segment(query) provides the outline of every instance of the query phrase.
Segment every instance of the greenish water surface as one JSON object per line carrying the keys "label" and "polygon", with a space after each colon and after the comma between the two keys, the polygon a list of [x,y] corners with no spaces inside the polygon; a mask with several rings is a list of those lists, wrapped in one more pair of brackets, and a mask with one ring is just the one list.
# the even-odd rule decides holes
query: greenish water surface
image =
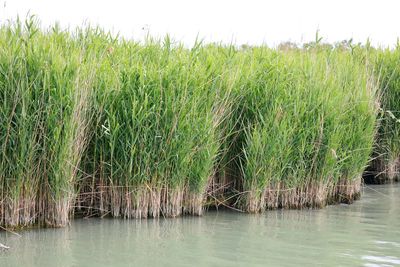
{"label": "greenish water surface", "polygon": [[362,199],[351,205],[342,205],[330,206],[321,210],[287,210],[269,211],[263,214],[254,215],[225,211],[209,211],[202,217],[184,217],[172,219],[126,220],[120,219],[84,219],[74,220],[70,227],[62,229],[34,229],[20,232],[21,237],[5,232],[0,232],[0,242],[11,247],[8,251],[0,251],[0,266],[56,266],[225,266],[400,266],[400,184],[368,186],[364,188]]}

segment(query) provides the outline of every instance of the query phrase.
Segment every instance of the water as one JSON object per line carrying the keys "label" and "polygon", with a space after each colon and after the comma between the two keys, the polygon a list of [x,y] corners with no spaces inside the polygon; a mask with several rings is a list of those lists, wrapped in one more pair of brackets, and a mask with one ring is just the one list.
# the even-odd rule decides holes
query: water
{"label": "water", "polygon": [[7,251],[0,252],[0,266],[127,266],[311,266],[400,266],[400,184],[371,186],[364,189],[363,199],[352,205],[331,206],[321,210],[283,211],[270,211],[261,215],[253,215],[230,212],[208,212],[204,217],[189,217],[154,220],[88,219],[75,220],[69,228],[61,229],[37,229],[21,232],[21,237],[5,232],[0,232],[0,242],[12,247]]}

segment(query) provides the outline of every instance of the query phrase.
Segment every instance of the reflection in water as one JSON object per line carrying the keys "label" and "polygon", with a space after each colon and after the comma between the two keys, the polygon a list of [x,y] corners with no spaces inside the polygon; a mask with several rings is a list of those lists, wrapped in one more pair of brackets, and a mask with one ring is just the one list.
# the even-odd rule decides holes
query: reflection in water
{"label": "reflection in water", "polygon": [[120,219],[103,219],[75,220],[70,228],[60,229],[40,229],[24,231],[20,237],[4,232],[0,233],[0,241],[12,247],[9,251],[0,252],[0,266],[152,266],[156,265],[171,266],[267,266],[338,265],[361,266],[400,266],[400,184],[366,187],[362,200],[352,205],[331,206],[321,210],[312,210],[270,211],[260,215],[243,214],[231,212],[208,212],[204,217],[185,217],[173,219],[126,220]]}
{"label": "reflection in water", "polygon": [[[376,263],[393,264],[400,265],[400,258],[393,257],[389,256],[362,256],[362,259],[369,261],[376,262]],[[370,264],[372,263],[367,263]],[[393,265],[388,265],[391,266]],[[386,266],[388,266],[387,264]]]}

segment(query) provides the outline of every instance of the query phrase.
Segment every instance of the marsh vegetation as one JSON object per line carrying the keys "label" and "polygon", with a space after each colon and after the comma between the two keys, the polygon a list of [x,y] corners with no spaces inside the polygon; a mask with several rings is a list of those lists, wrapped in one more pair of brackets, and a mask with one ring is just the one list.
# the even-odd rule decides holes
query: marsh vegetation
{"label": "marsh vegetation", "polygon": [[316,42],[301,48],[273,49],[266,47],[242,47],[196,43],[191,49],[174,42],[168,36],[162,40],[148,39],[143,43],[116,38],[98,28],[82,28],[67,32],[56,26],[42,31],[33,19],[24,23],[17,21],[0,27],[0,224],[7,227],[42,226],[64,226],[77,214],[88,216],[108,216],[128,218],[173,217],[183,214],[201,215],[206,207],[223,205],[249,212],[260,212],[267,209],[317,207],[343,202],[350,203],[359,197],[364,169],[369,165],[376,170],[374,177],[394,180],[399,171],[400,139],[399,103],[400,92],[399,47],[393,50],[376,49],[366,45],[351,45],[327,46]]}

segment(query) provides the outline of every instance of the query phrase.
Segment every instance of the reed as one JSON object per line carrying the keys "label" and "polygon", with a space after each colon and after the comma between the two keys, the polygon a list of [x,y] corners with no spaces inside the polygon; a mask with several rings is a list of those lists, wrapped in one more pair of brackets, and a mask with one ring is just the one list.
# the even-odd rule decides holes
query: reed
{"label": "reed", "polygon": [[[234,168],[239,176],[238,191],[242,193],[239,202],[246,211],[257,212],[269,208],[287,208],[320,207],[333,202],[351,202],[359,196],[362,172],[367,165],[373,144],[377,111],[376,100],[377,87],[367,65],[359,63],[359,56],[354,56],[353,52],[315,47],[307,50],[291,50],[284,53],[263,48],[254,48],[250,52],[244,73],[243,83],[237,87],[236,93],[240,99],[235,106],[236,113],[232,118],[236,127],[230,158],[235,158]],[[365,53],[361,48],[359,53]]]}
{"label": "reed", "polygon": [[213,62],[213,53],[199,45],[189,50],[180,45],[174,45],[168,37],[162,42],[149,39],[146,44],[142,45],[130,42],[123,42],[113,45],[98,77],[95,100],[96,114],[95,132],[91,146],[90,164],[91,184],[87,187],[91,197],[89,207],[94,206],[93,212],[103,215],[110,214],[115,217],[136,218],[157,217],[161,216],[174,217],[183,213],[202,214],[206,188],[215,171],[214,165],[220,146],[218,128],[224,117],[225,90],[221,90],[223,82],[221,76]]}
{"label": "reed", "polygon": [[[191,49],[172,41],[168,36],[161,40],[148,39],[142,43],[117,38],[98,28],[83,28],[65,31],[56,26],[41,31],[33,18],[24,23],[17,21],[0,27],[0,224],[9,227],[34,225],[65,226],[76,212],[91,216],[107,216],[130,218],[173,217],[183,214],[201,215],[206,207],[223,205],[255,213],[270,208],[289,208],[320,207],[333,202],[351,202],[359,196],[362,172],[368,163],[373,146],[381,93],[384,113],[396,116],[398,90],[391,69],[396,69],[399,52],[387,51],[372,52],[362,46],[340,47],[321,45],[316,42],[303,49],[288,47],[276,50],[265,47],[241,47],[196,43]],[[387,146],[398,157],[398,127],[383,121],[379,131],[387,133],[381,141],[391,140]],[[377,92],[379,73],[372,71],[372,64],[381,66],[386,90]]]}
{"label": "reed", "polygon": [[0,158],[1,208],[1,224],[12,227],[36,224],[52,226],[64,226],[68,221],[76,195],[74,184],[78,176],[77,168],[86,144],[86,111],[89,104],[89,79],[83,64],[85,60],[79,42],[71,42],[71,36],[55,27],[46,32],[39,31],[33,18],[23,24],[19,21],[7,26],[3,26],[0,31],[0,110],[1,154]]}
{"label": "reed", "polygon": [[381,110],[379,118],[380,120],[380,127],[378,133],[376,148],[373,155],[374,160],[372,162],[369,175],[366,180],[372,183],[381,183],[399,180],[400,168],[400,81],[400,69],[399,65],[400,59],[400,47],[398,44],[395,49],[378,50],[374,51],[375,61],[375,71],[380,78]]}

